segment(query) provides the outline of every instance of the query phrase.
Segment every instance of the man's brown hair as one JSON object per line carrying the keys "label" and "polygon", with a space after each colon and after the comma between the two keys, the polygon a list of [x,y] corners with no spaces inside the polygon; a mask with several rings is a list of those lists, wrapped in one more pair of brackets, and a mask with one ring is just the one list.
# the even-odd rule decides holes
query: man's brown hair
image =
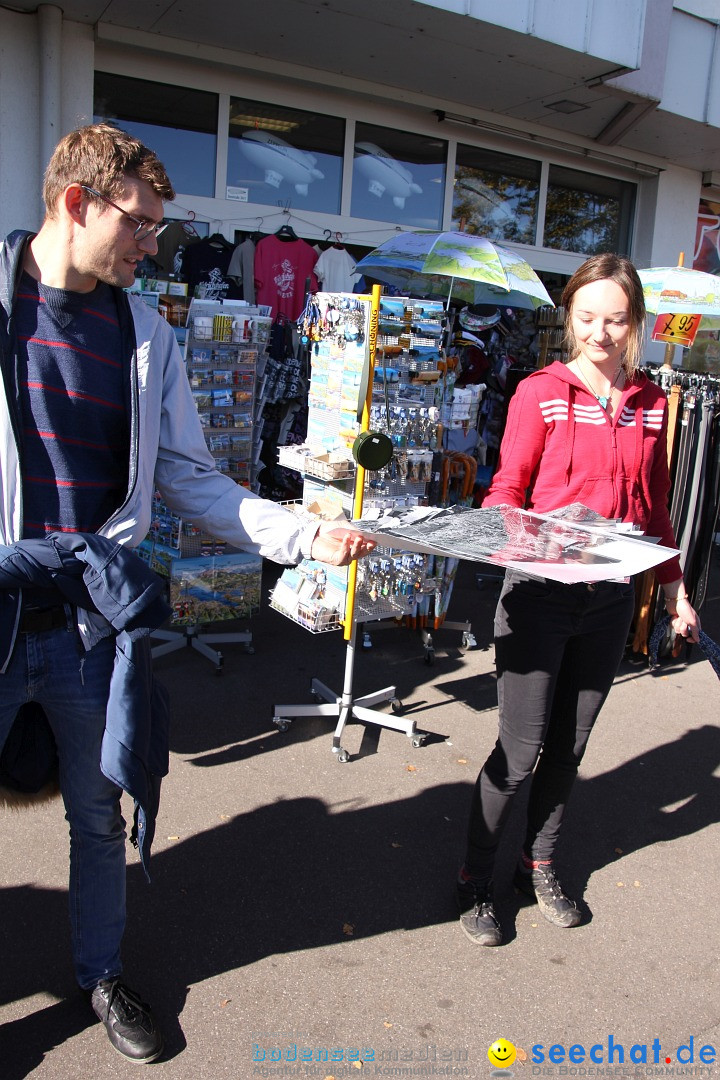
{"label": "man's brown hair", "polygon": [[47,217],[55,217],[57,201],[69,184],[78,183],[92,187],[115,200],[122,195],[125,179],[129,176],[149,183],[155,193],[165,200],[174,200],[175,193],[164,166],[155,153],[128,133],[105,122],[81,127],[67,134],[57,145],[45,171],[43,193]]}

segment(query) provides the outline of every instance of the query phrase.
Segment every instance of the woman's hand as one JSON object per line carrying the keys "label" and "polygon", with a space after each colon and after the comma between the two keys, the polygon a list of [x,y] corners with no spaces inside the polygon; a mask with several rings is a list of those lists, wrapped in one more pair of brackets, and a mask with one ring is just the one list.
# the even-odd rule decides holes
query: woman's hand
{"label": "woman's hand", "polygon": [[348,565],[352,560],[361,558],[373,551],[376,546],[374,542],[365,538],[348,523],[328,521],[323,521],[320,525],[312,544],[311,553],[312,558],[332,565],[341,566]]}
{"label": "woman's hand", "polygon": [[700,619],[690,602],[687,596],[680,596],[666,602],[666,606],[671,619],[671,625],[676,634],[697,643],[699,641]]}

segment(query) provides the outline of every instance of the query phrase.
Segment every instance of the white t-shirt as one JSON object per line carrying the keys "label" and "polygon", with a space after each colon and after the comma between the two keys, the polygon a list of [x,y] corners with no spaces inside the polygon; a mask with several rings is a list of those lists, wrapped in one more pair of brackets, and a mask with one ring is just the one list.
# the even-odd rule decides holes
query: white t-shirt
{"label": "white t-shirt", "polygon": [[314,269],[315,274],[319,281],[323,292],[353,292],[353,287],[360,276],[355,273],[356,262],[345,248],[330,247],[320,255]]}

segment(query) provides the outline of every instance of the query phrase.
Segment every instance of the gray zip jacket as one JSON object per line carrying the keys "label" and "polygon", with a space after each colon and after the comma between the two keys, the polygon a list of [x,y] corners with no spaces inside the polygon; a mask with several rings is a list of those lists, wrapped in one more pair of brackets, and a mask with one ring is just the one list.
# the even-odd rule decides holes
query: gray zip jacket
{"label": "gray zip jacket", "polygon": [[[149,532],[154,491],[157,487],[170,509],[218,539],[281,564],[292,564],[309,555],[317,527],[300,522],[294,514],[269,501],[262,499],[218,471],[207,447],[175,335],[169,324],[138,298],[117,289],[121,330],[131,359],[129,484],[125,501],[98,532],[122,545],[137,546]],[[21,539],[23,515],[21,473],[22,463],[17,386],[13,299],[22,267],[24,251],[33,234],[17,230],[0,245],[0,364],[3,372],[0,387],[0,544],[9,545]],[[1,656],[0,671],[4,670],[8,658]],[[93,644],[90,628],[85,643]]]}

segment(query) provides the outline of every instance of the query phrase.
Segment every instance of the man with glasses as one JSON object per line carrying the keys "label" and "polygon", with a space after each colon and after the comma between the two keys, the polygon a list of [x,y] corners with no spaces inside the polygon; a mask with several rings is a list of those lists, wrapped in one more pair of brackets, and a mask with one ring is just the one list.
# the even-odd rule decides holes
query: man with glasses
{"label": "man with glasses", "polygon": [[[126,289],[133,284],[138,263],[155,254],[164,214],[163,202],[175,194],[160,159],[140,142],[110,125],[96,124],[71,132],[56,146],[44,177],[45,219],[38,233],[14,232],[0,246],[0,470],[0,544],[42,543],[51,534],[93,534],[132,548],[148,533],[155,487],[178,514],[217,537],[281,563],[294,563],[305,555],[341,566],[371,550],[358,534],[326,524],[306,527],[286,510],[251,493],[217,471],[206,445],[172,327]],[[100,768],[107,760],[106,724],[116,643],[105,622],[102,636],[92,644],[87,620],[52,590],[31,587],[0,593],[0,749],[22,706],[31,699],[43,708],[58,750],[60,785],[70,829],[70,919],[75,973],[116,1050],[136,1062],[153,1062],[162,1052],[163,1040],[148,1006],[121,981],[120,947],[125,923],[125,827],[120,806],[121,787]],[[166,771],[166,760],[139,763],[157,778]],[[154,807],[141,807],[148,832],[154,825]],[[135,715],[124,717],[131,740]]]}

